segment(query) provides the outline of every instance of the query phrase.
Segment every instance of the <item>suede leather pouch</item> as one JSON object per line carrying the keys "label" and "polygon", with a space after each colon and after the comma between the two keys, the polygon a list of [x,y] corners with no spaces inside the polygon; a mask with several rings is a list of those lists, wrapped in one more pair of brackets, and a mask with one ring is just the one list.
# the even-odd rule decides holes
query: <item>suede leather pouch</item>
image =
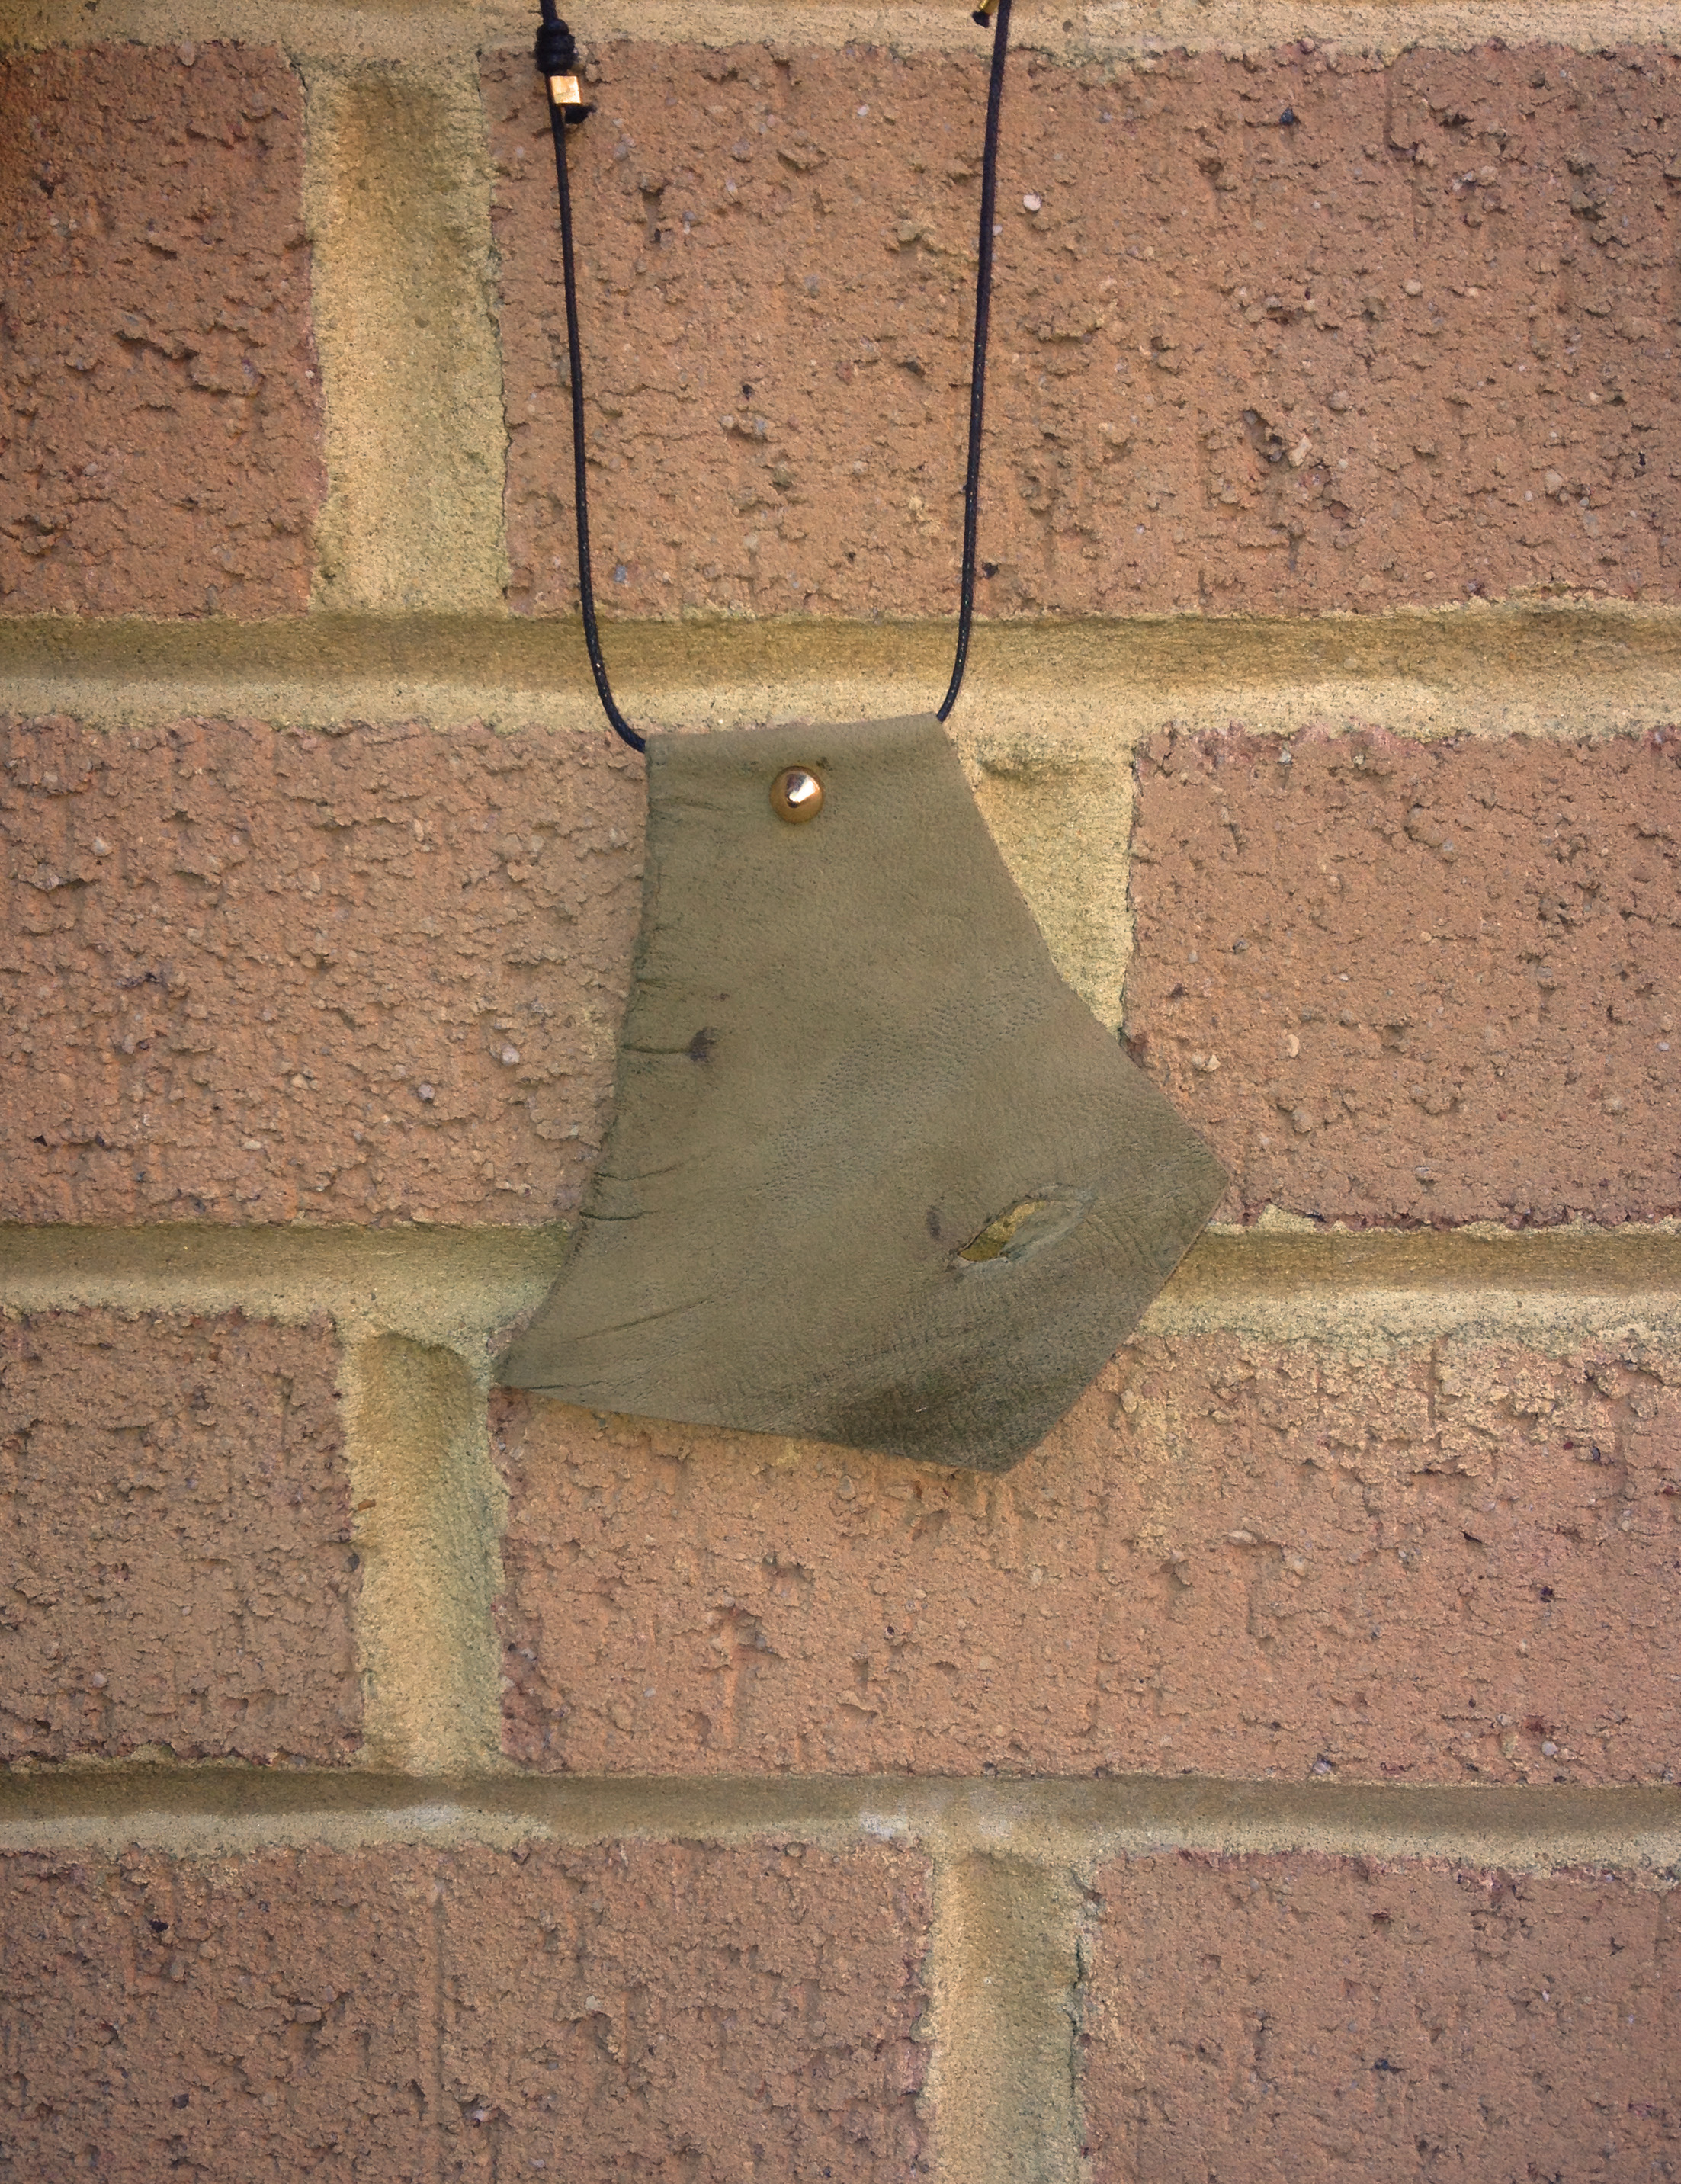
{"label": "suede leather pouch", "polygon": [[[943,726],[929,716],[831,727],[650,736],[644,905],[610,1133],[557,1286],[502,1363],[502,1380],[604,1411],[819,1439],[949,1466],[1002,1470],[1040,1440],[1107,1362],[1205,1223],[1226,1181],[1212,1156],[1063,981],[978,812]],[[772,812],[769,785],[789,766],[809,767],[823,783],[823,809],[809,824],[790,825]]]}

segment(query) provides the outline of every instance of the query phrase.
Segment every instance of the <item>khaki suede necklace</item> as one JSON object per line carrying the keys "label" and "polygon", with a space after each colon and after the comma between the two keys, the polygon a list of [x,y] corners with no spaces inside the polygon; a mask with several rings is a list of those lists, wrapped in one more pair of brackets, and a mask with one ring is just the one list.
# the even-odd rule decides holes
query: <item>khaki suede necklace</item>
{"label": "khaki suede necklace", "polygon": [[643,909],[616,1076],[615,1115],[559,1279],[500,1367],[501,1381],[602,1411],[811,1438],[948,1466],[1003,1470],[1042,1439],[1110,1357],[1206,1221],[1226,1182],[1212,1156],[1063,980],[974,803],[943,727],[962,683],[972,616],[998,141],[1010,0],[997,0],[983,162],[959,641],[950,685],[938,713],[835,726],[638,736],[615,704],[600,649],[590,571],[583,404],[565,125],[585,118],[572,36],[546,0],[537,46],[555,147],[568,332],[580,586],[588,655],[608,721],[648,762]]}

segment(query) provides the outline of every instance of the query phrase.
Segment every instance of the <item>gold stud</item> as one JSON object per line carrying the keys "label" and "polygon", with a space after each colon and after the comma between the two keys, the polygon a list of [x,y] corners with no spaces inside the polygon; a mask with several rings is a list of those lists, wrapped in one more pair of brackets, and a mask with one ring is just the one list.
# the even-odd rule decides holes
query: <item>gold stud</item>
{"label": "gold stud", "polygon": [[815,818],[821,809],[825,795],[821,780],[808,769],[797,766],[784,770],[771,783],[770,794],[772,809],[780,818],[790,823],[801,823]]}

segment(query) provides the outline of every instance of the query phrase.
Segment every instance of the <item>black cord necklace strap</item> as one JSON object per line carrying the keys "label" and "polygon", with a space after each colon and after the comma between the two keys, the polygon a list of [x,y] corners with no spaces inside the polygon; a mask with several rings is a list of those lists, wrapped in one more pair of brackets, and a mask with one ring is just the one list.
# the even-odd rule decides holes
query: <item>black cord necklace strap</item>
{"label": "black cord necklace strap", "polygon": [[599,698],[610,723],[624,743],[640,753],[646,749],[645,739],[632,728],[614,699],[601,648],[594,603],[590,551],[584,405],[571,206],[565,139],[566,124],[583,121],[593,109],[583,103],[578,83],[576,41],[565,24],[558,18],[555,0],[540,0],[543,20],[537,41],[536,57],[545,80],[556,165],[571,389],[575,510],[581,603],[587,652]]}
{"label": "black cord necklace strap", "polygon": [[[614,699],[601,648],[593,594],[589,533],[584,405],[572,214],[565,138],[567,125],[582,123],[594,109],[583,102],[578,80],[576,40],[557,13],[557,0],[538,0],[543,18],[536,44],[537,64],[544,78],[556,165],[570,377],[576,523],[581,604],[587,652],[598,695],[610,723],[623,742],[640,753],[646,740],[630,726]],[[951,715],[965,676],[972,622],[977,560],[985,382],[994,256],[997,156],[1011,0],[987,0],[973,18],[982,27],[991,17],[994,34],[984,138],[967,456],[965,480],[965,519],[956,653],[949,684],[937,714],[943,722]]]}
{"label": "black cord necklace strap", "polygon": [[[955,705],[966,671],[972,621],[977,564],[984,400],[994,243],[997,159],[1011,0],[996,0],[983,152],[967,454],[965,483],[965,521],[956,650],[951,677],[937,716],[944,722]],[[988,11],[985,6],[976,12],[974,20],[984,25]]]}

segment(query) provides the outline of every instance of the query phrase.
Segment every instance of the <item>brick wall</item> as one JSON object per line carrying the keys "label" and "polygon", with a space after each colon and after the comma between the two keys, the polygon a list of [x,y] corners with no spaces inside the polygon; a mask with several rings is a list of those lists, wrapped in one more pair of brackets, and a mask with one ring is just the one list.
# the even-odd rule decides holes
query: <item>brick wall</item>
{"label": "brick wall", "polygon": [[[3,2176],[943,2180],[944,2184],[1275,2184],[1348,2175],[1622,2183],[1680,2170],[1681,967],[1681,50],[1668,8],[1171,4],[1151,21],[1021,5],[1005,113],[980,635],[955,731],[982,808],[1069,978],[1220,1153],[1231,1194],[1142,1327],[1048,1442],[1003,1479],[579,1411],[492,1389],[490,1359],[550,1283],[603,1130],[640,891],[641,772],[594,710],[577,629],[551,180],[523,10],[207,0],[31,0],[0,53],[0,833],[5,849],[0,1082],[1,2173]],[[637,720],[695,727],[925,708],[949,666],[984,43],[961,3],[776,10],[666,1],[581,22],[597,116],[574,142],[604,610],[621,696]]]}

